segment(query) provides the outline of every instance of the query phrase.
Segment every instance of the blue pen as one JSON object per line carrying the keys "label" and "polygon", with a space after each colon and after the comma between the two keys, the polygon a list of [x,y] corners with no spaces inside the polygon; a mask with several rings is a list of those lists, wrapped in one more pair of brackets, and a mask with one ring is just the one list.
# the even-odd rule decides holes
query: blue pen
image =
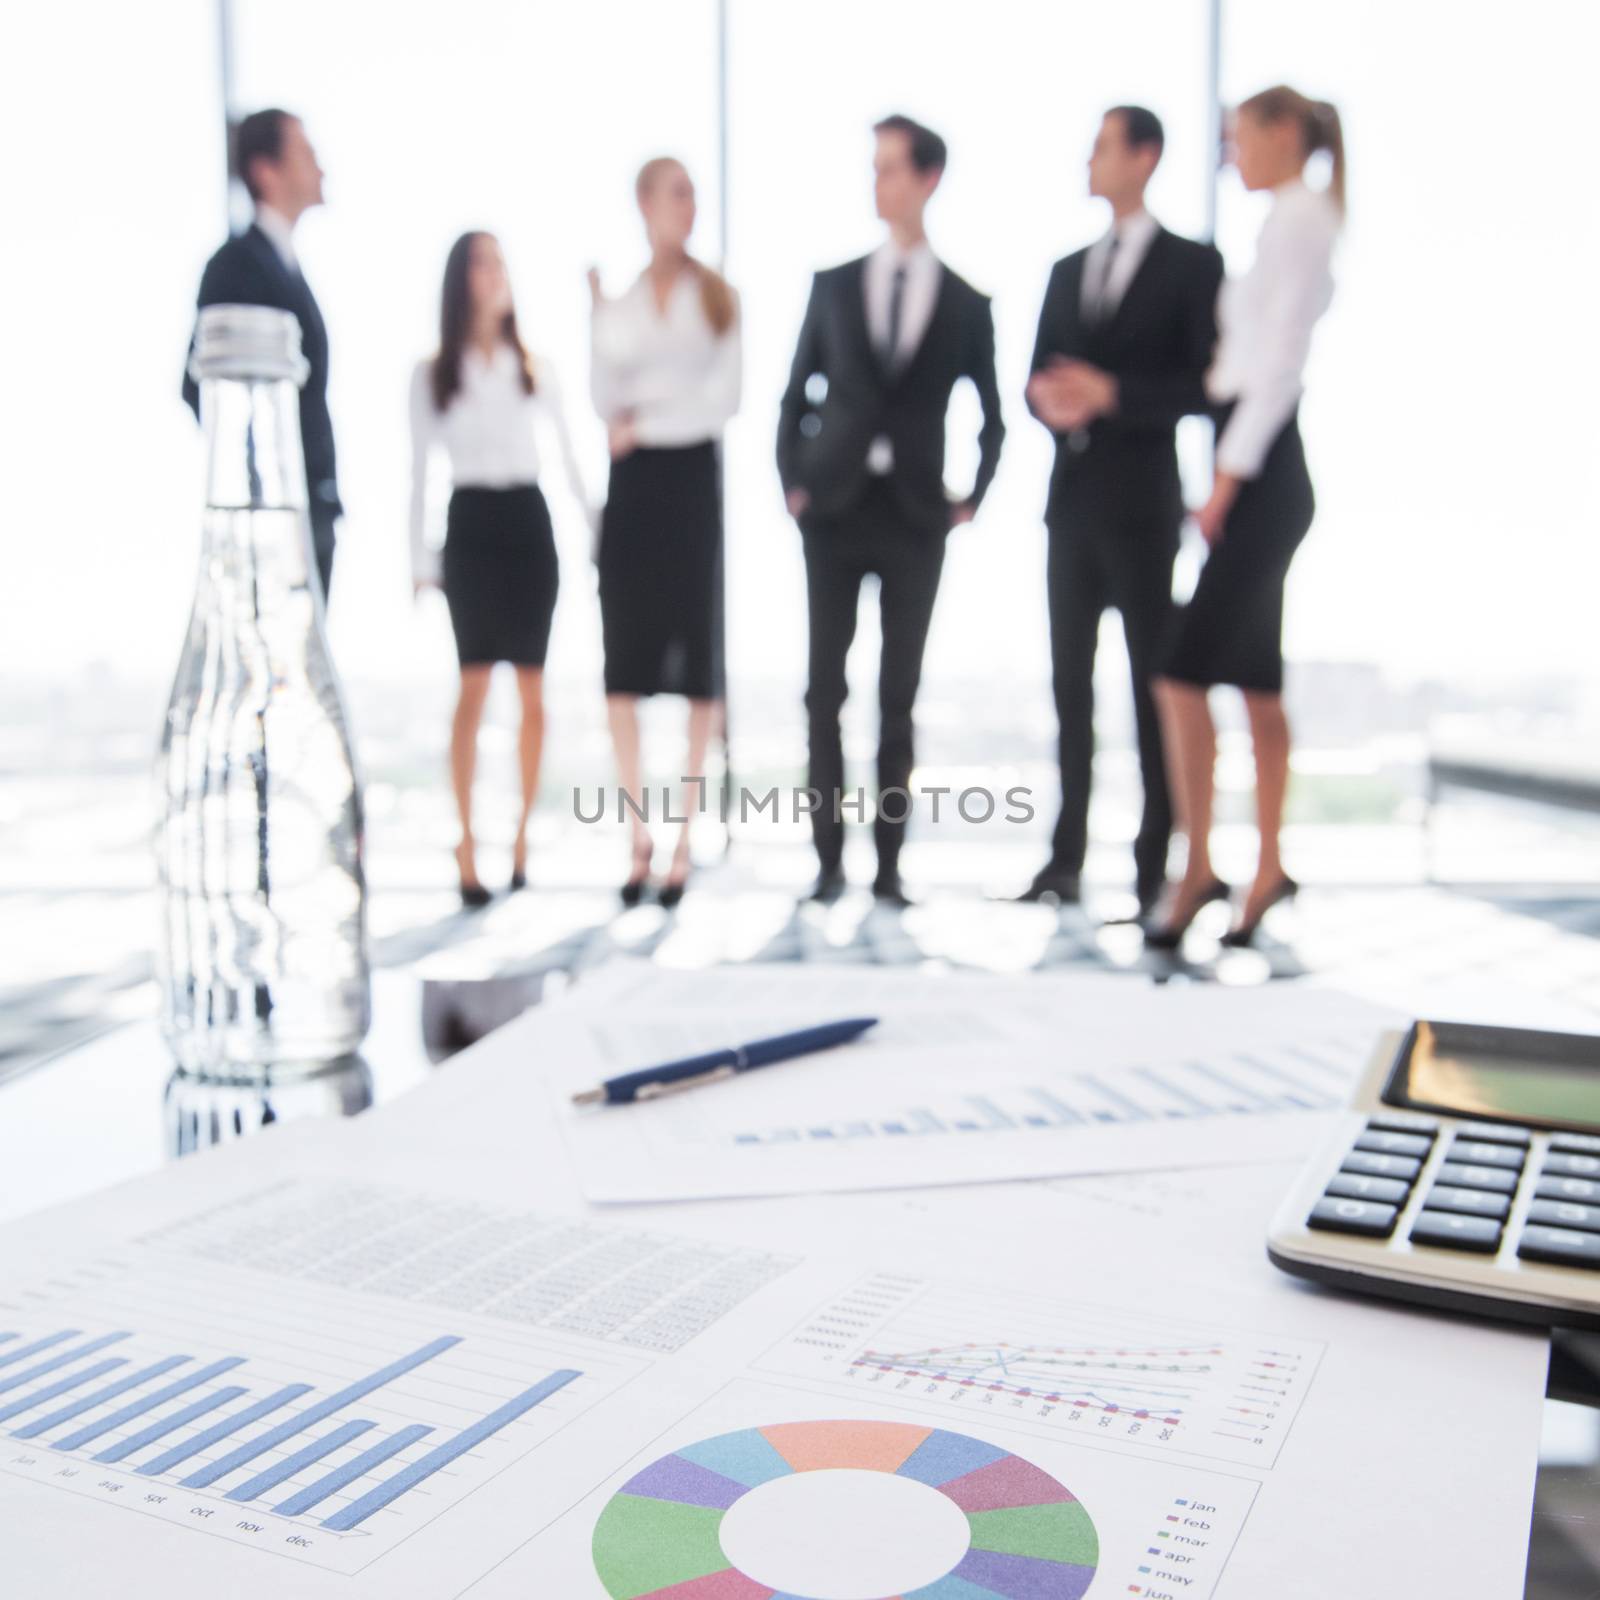
{"label": "blue pen", "polygon": [[644,1069],[607,1080],[599,1087],[572,1096],[577,1105],[620,1104],[649,1099],[725,1079],[749,1070],[850,1042],[876,1024],[877,1018],[856,1018],[819,1025],[811,1028]]}

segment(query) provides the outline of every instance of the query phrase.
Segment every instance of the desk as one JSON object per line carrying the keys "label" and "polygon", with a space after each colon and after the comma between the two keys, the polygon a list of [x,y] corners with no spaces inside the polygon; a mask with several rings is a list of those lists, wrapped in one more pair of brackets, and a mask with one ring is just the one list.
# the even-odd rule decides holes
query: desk
{"label": "desk", "polygon": [[[0,1221],[63,1202],[145,1173],[192,1149],[247,1136],[271,1121],[356,1114],[372,1105],[395,1099],[436,1071],[449,1071],[448,1055],[537,1000],[558,975],[482,981],[427,979],[408,971],[387,971],[374,977],[374,1025],[359,1059],[338,1070],[271,1090],[185,1079],[175,1075],[153,1022],[133,1023],[55,1057],[0,1088]],[[1562,1335],[1553,1344],[1545,1440],[1537,1482],[1526,1600],[1568,1600],[1600,1590],[1600,1411],[1600,1337]]]}

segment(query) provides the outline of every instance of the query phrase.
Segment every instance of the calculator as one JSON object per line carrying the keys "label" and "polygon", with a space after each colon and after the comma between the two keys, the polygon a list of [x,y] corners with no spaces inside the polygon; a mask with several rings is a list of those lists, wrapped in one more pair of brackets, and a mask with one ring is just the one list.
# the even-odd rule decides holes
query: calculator
{"label": "calculator", "polygon": [[1405,1033],[1384,1036],[1330,1144],[1308,1165],[1271,1222],[1268,1257],[1285,1272],[1349,1290],[1516,1322],[1600,1330],[1600,1037],[1420,1020]]}

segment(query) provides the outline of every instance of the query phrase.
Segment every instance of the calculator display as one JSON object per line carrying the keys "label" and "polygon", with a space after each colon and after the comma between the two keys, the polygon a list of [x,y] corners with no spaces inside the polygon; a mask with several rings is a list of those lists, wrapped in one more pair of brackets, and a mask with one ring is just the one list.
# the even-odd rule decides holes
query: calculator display
{"label": "calculator display", "polygon": [[1600,1132],[1600,1037],[1517,1029],[1422,1021],[1414,1024],[1398,1056],[1382,1097],[1388,1103],[1471,1117]]}

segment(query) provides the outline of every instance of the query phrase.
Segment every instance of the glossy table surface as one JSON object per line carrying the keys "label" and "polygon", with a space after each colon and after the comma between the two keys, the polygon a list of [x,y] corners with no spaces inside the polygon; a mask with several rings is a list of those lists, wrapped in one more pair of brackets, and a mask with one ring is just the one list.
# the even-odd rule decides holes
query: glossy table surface
{"label": "glossy table surface", "polygon": [[[9,1220],[146,1173],[192,1150],[248,1136],[263,1126],[286,1119],[351,1115],[398,1096],[436,1071],[449,1071],[448,1056],[536,1002],[560,974],[473,981],[440,981],[393,968],[374,976],[374,1024],[359,1058],[317,1076],[266,1087],[204,1081],[176,1072],[153,1022],[126,1024],[50,1059],[0,1086],[0,1220]],[[1600,1337],[1559,1334],[1555,1337],[1529,1557],[1526,1600],[1573,1600],[1600,1594]]]}

